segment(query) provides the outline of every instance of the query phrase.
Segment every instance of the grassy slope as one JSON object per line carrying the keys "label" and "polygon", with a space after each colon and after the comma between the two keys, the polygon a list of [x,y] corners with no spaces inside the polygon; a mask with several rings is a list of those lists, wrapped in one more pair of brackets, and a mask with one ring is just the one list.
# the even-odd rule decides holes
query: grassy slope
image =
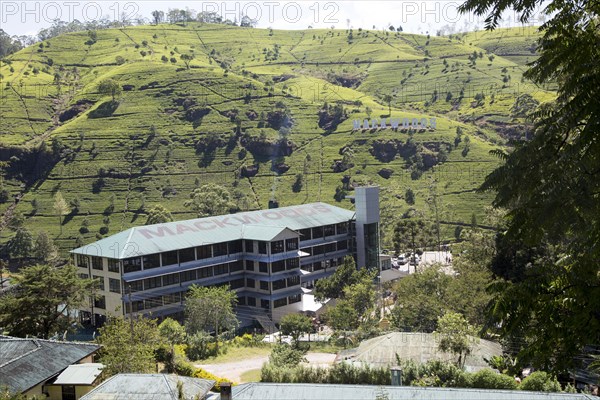
{"label": "grassy slope", "polygon": [[[65,35],[26,49],[10,57],[13,65],[0,67],[2,77],[0,139],[3,145],[32,146],[56,137],[75,152],[73,159],[59,161],[46,179],[27,189],[16,209],[29,215],[33,198],[40,204],[38,214],[27,219],[26,225],[34,231],[48,230],[64,250],[73,247],[84,216],[91,222],[85,242],[95,241],[99,228],[108,222],[109,234],[146,221],[141,202],[147,208],[161,202],[179,218],[194,217],[183,205],[195,183],[218,182],[235,191],[241,209],[265,208],[272,195],[283,205],[314,201],[336,202],[332,197],[344,174],[350,173],[355,182],[381,184],[383,213],[388,221],[409,207],[401,197],[409,186],[417,193],[416,207],[427,210],[425,202],[432,176],[439,179],[438,189],[447,208],[446,220],[469,222],[473,212],[481,219],[491,196],[473,193],[484,177],[498,162],[487,153],[503,142],[489,124],[476,123],[483,117],[507,120],[516,92],[528,92],[541,101],[552,98],[552,93],[520,81],[525,62],[534,59],[529,49],[535,41],[534,30],[501,30],[491,33],[470,33],[460,39],[354,30],[351,41],[345,31],[316,30],[296,31],[273,31],[210,25],[190,25],[185,27],[169,25],[132,27],[98,32],[98,41],[90,46],[83,43],[89,38],[85,32]],[[448,161],[425,174],[413,182],[401,158],[382,164],[368,152],[373,139],[407,139],[407,133],[386,131],[374,133],[351,132],[353,118],[366,118],[365,107],[373,109],[373,117],[388,114],[388,107],[381,99],[384,94],[393,94],[392,116],[438,116],[438,130],[414,135],[417,141],[453,143],[456,127],[460,125],[471,138],[471,150],[465,158],[461,154],[463,143],[451,152]],[[238,108],[242,129],[251,135],[278,138],[279,132],[269,128],[259,128],[246,112],[268,112],[281,100],[291,112],[294,123],[289,137],[298,148],[285,161],[291,168],[283,175],[273,173],[269,159],[254,159],[250,153],[244,154],[239,143],[218,150],[211,161],[195,151],[194,142],[209,134],[218,134],[227,139],[236,125],[222,113]],[[363,104],[346,106],[351,115],[334,133],[326,135],[317,125],[317,112],[323,103],[359,101]],[[110,116],[96,117],[111,99],[96,93],[97,83],[109,77],[134,88],[123,92],[117,109]],[[77,197],[82,203],[78,214],[69,216],[60,236],[57,216],[53,215],[53,194],[59,189],[68,201]],[[174,100],[192,98],[212,109],[198,127],[182,118],[183,110]],[[355,167],[345,173],[333,173],[331,166],[345,145],[353,146]],[[106,178],[104,188],[97,194],[91,190],[101,168],[112,169],[125,174],[138,173],[145,166],[150,170],[136,177]],[[63,124],[54,116],[81,99],[95,102],[90,109]],[[330,84],[325,79],[329,74],[361,77],[360,85],[353,89]],[[241,166],[259,163],[259,174],[252,178],[235,178]],[[297,173],[306,172],[302,193],[293,193],[291,188]],[[445,101],[447,91],[456,98],[462,88],[466,96],[458,108]],[[486,93],[485,105],[475,108],[469,104],[476,93]],[[281,46],[277,60],[266,60],[262,49],[273,50],[276,44]],[[22,190],[17,181],[5,180],[4,185],[14,194]],[[393,168],[395,174],[387,181],[376,173],[382,168]],[[190,69],[185,69],[180,54],[195,54]],[[61,90],[52,82],[61,65],[64,69]],[[114,212],[107,218],[103,213],[114,195]],[[484,53],[471,67],[468,58],[474,51]],[[292,78],[272,85],[271,78],[286,74]],[[33,73],[33,68],[44,69],[50,57],[54,64],[45,72]],[[147,141],[152,124],[157,130],[156,138]],[[177,58],[177,64],[161,61],[162,56]],[[242,97],[249,91],[253,98],[247,105]],[[114,62],[117,55],[127,60],[122,66]],[[438,101],[431,103],[432,91],[438,90]],[[177,193],[163,196],[165,188],[173,188]],[[494,61],[488,61],[487,50],[494,52]],[[5,240],[11,233],[3,230],[0,239]],[[508,84],[502,81],[505,74],[511,75]],[[226,72],[220,63],[231,65]]]}

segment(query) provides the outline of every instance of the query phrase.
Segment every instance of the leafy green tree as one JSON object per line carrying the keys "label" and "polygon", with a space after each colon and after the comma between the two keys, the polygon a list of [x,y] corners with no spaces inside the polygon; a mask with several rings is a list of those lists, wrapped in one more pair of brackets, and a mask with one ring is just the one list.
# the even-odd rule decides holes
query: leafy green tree
{"label": "leafy green tree", "polygon": [[282,343],[274,346],[269,356],[269,364],[279,368],[291,367],[295,367],[301,362],[306,362],[305,356],[305,352],[292,347],[284,343]]}
{"label": "leafy green tree", "polygon": [[190,64],[191,62],[194,58],[193,54],[182,54],[180,57],[186,66],[186,70],[190,68]]}
{"label": "leafy green tree", "polygon": [[469,324],[463,315],[453,312],[448,312],[438,318],[437,324],[437,328],[435,332],[438,340],[438,348],[442,351],[451,353],[458,356],[457,365],[463,368],[466,357],[472,352],[473,347],[477,340],[477,333],[475,328]]}
{"label": "leafy green tree", "polygon": [[197,213],[198,217],[202,217],[227,214],[235,210],[236,206],[229,191],[224,187],[220,185],[212,183],[201,186],[200,188],[194,189],[190,196],[190,200],[186,201],[184,205],[191,208]]}
{"label": "leafy green tree", "polygon": [[561,385],[556,379],[546,372],[542,371],[535,371],[525,378],[519,386],[520,390],[532,391],[541,392],[561,392]]}
{"label": "leafy green tree", "polygon": [[280,327],[282,335],[290,335],[294,342],[294,347],[298,349],[299,343],[299,337],[303,334],[311,332],[313,327],[312,322],[310,318],[304,315],[296,313],[291,313],[293,314],[288,314],[283,317],[280,322]]}
{"label": "leafy green tree", "polygon": [[100,362],[104,364],[103,374],[107,377],[120,373],[151,373],[156,371],[156,365],[154,353],[161,343],[161,339],[156,320],[141,316],[133,319],[133,323],[120,316],[116,317],[109,316],[108,320],[99,330],[99,336],[96,340],[102,347],[99,353],[100,357]]}
{"label": "leafy green tree", "polygon": [[337,301],[335,305],[327,310],[325,317],[328,326],[332,328],[334,331],[339,332],[352,331],[357,329],[360,324],[359,315],[357,311],[349,300],[341,299]]}
{"label": "leafy green tree", "polygon": [[[567,371],[585,345],[600,342],[600,278],[597,261],[600,257],[600,181],[597,174],[600,169],[600,142],[596,139],[600,122],[600,66],[590,61],[599,58],[598,35],[600,4],[593,2],[574,3],[553,0],[543,5],[552,17],[540,29],[541,37],[537,48],[539,55],[524,76],[540,86],[553,83],[558,85],[556,99],[539,107],[533,115],[535,127],[531,139],[516,144],[510,153],[495,151],[504,164],[487,177],[482,189],[495,191],[494,205],[508,209],[507,228],[498,235],[498,251],[493,264],[494,272],[502,280],[492,286],[494,296],[489,329],[505,338],[515,335],[525,336],[519,357],[536,367],[557,372]],[[515,8],[524,21],[536,11],[543,1],[468,0],[461,6],[462,10],[486,16],[487,28],[497,27],[504,10]]]}
{"label": "leafy green tree", "polygon": [[30,232],[25,228],[19,228],[16,232],[14,236],[8,241],[7,245],[7,249],[10,256],[15,259],[20,259],[22,263],[23,259],[31,256],[33,251],[33,238]]}
{"label": "leafy green tree", "polygon": [[183,343],[186,337],[185,328],[177,321],[171,318],[167,318],[158,325],[159,334],[164,341],[169,344],[170,348],[169,361],[167,364],[173,365],[175,358],[175,344]]}
{"label": "leafy green tree", "polygon": [[415,203],[415,194],[413,190],[411,188],[407,188],[406,192],[405,193],[405,200],[408,205],[414,205]]}
{"label": "leafy green tree", "polygon": [[58,258],[58,250],[49,236],[45,231],[40,231],[35,241],[34,250],[33,254],[37,260],[44,263],[53,261]]}
{"label": "leafy green tree", "polygon": [[451,305],[447,302],[450,285],[452,278],[442,272],[438,265],[433,265],[400,280],[395,288],[397,299],[395,306],[391,314],[391,320],[394,327],[401,331],[409,331],[432,332],[436,329],[438,317],[444,315]]}
{"label": "leafy green tree", "polygon": [[60,233],[62,234],[62,230],[63,216],[67,215],[71,211],[67,203],[62,195],[60,191],[55,193],[54,199],[55,199],[53,207],[56,214],[59,218]]}
{"label": "leafy green tree", "polygon": [[122,89],[118,82],[113,79],[109,78],[99,83],[98,88],[98,93],[105,95],[111,95],[112,99],[112,102],[115,102],[116,96],[122,93]]}
{"label": "leafy green tree", "polygon": [[147,219],[145,225],[157,224],[169,222],[173,222],[173,218],[169,210],[161,204],[157,204],[149,210]]}
{"label": "leafy green tree", "polygon": [[47,265],[38,265],[22,268],[19,275],[14,278],[14,282],[18,290],[3,297],[0,307],[0,324],[10,335],[24,337],[28,335],[44,338],[72,329],[73,323],[69,315],[68,311],[77,309],[85,304],[92,289],[95,285],[94,281],[80,278],[76,268],[70,264],[60,267],[54,267]]}
{"label": "leafy green tree", "polygon": [[192,285],[187,295],[185,307],[186,321],[185,326],[189,335],[201,331],[209,332],[214,329],[218,344],[219,333],[224,330],[231,330],[237,328],[239,322],[234,311],[234,307],[237,302],[236,294],[226,286],[216,287],[207,287]]}
{"label": "leafy green tree", "polygon": [[14,231],[15,231],[22,227],[24,223],[25,219],[22,213],[18,211],[14,211],[9,217],[7,223],[8,228]]}
{"label": "leafy green tree", "polygon": [[337,267],[336,271],[329,277],[318,280],[314,290],[315,300],[320,301],[324,301],[327,299],[343,297],[343,291],[346,286],[358,282],[360,278],[365,273],[356,269],[356,265],[354,259],[350,256],[346,256],[343,261],[343,264]]}
{"label": "leafy green tree", "polygon": [[208,333],[203,331],[199,331],[192,335],[187,335],[186,342],[187,345],[186,354],[190,360],[201,360],[205,359],[209,357],[218,355],[216,347],[211,348],[210,344],[214,342],[214,338]]}
{"label": "leafy green tree", "polygon": [[383,97],[384,102],[388,105],[388,115],[391,116],[391,104],[393,100],[393,99],[392,95],[388,94],[385,94]]}
{"label": "leafy green tree", "polygon": [[415,212],[409,212],[402,217],[396,224],[394,228],[393,239],[395,250],[398,252],[409,250],[415,255],[419,249],[422,249],[435,242],[435,238],[431,224]]}

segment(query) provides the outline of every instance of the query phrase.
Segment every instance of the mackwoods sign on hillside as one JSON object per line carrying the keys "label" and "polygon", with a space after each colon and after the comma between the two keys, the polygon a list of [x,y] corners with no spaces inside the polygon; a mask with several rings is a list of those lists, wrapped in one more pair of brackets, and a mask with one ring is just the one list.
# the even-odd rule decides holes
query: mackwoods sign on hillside
{"label": "mackwoods sign on hillside", "polygon": [[353,120],[353,130],[389,129],[395,130],[400,129],[424,130],[425,129],[436,130],[436,118],[382,118],[380,119],[370,119],[372,120],[365,119],[362,121],[357,119]]}

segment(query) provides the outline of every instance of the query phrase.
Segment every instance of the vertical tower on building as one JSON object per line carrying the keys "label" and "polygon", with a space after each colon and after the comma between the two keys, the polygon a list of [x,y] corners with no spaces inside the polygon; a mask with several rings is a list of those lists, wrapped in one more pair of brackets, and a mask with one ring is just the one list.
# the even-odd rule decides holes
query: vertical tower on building
{"label": "vertical tower on building", "polygon": [[358,267],[379,268],[379,255],[380,251],[379,247],[379,225],[380,221],[379,202],[379,186],[355,187],[355,202],[356,218],[355,222],[356,236],[356,245],[357,263]]}

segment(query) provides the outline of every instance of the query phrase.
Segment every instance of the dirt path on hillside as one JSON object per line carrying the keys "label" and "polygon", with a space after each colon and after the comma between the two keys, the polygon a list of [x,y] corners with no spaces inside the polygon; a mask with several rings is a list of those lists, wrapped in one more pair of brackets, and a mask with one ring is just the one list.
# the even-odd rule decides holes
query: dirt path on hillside
{"label": "dirt path on hillside", "polygon": [[[237,383],[241,383],[241,375],[248,371],[253,370],[260,369],[264,363],[268,361],[268,356],[258,356],[239,361],[215,364],[196,364],[195,366],[203,369],[216,375],[216,376],[228,378]],[[330,366],[334,361],[337,355],[329,353],[313,353],[309,352],[306,357],[310,365],[315,366]]]}

